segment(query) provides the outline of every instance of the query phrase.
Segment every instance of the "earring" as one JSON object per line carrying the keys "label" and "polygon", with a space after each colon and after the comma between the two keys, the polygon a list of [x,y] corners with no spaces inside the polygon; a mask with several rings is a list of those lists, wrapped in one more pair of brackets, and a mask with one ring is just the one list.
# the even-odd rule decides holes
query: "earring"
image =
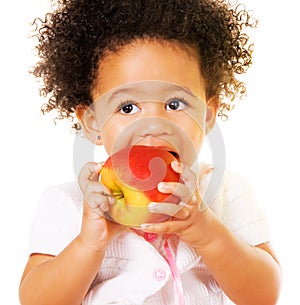
{"label": "earring", "polygon": [[97,137],[97,140],[100,140],[101,138],[101,136],[99,134]]}

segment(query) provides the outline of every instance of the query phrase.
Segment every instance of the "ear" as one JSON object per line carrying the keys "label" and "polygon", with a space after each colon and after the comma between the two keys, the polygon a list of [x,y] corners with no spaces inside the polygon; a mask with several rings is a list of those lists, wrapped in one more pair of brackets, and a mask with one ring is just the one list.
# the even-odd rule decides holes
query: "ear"
{"label": "ear", "polygon": [[213,97],[209,99],[207,103],[206,120],[206,124],[205,133],[208,134],[210,130],[214,127],[216,119],[217,112],[218,106],[218,102],[219,98],[217,97]]}
{"label": "ear", "polygon": [[82,130],[87,139],[91,142],[97,145],[103,145],[102,140],[100,136],[100,132],[95,115],[94,111],[91,106],[80,105],[76,107],[76,111],[75,112],[78,120],[80,124]]}

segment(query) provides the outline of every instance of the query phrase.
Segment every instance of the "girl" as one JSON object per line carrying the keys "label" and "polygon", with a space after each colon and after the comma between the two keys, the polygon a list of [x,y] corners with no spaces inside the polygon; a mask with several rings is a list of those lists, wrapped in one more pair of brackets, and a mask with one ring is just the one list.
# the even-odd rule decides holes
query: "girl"
{"label": "girl", "polygon": [[241,6],[231,8],[225,1],[200,0],[138,1],[75,0],[59,2],[57,8],[46,16],[45,21],[36,20],[39,55],[41,59],[34,68],[33,75],[44,78],[42,93],[49,96],[49,102],[42,108],[46,112],[57,109],[59,118],[78,118],[75,128],[80,128],[88,140],[97,145],[103,145],[109,155],[130,145],[165,146],[180,156],[180,162],[172,162],[172,168],[182,176],[182,183],[163,183],[158,185],[158,191],[179,197],[182,204],[179,210],[173,209],[174,205],[153,203],[149,208],[150,213],[163,213],[173,217],[162,223],[144,224],[137,230],[132,230],[110,220],[104,216],[114,199],[98,180],[102,163],[89,163],[81,170],[78,180],[81,193],[74,182],[47,189],[42,196],[39,209],[32,226],[29,258],[20,284],[20,300],[22,305],[131,304],[250,304],[275,305],[280,289],[280,267],[271,246],[265,217],[256,205],[251,189],[242,178],[226,170],[220,189],[214,189],[216,196],[209,201],[204,199],[203,194],[213,173],[219,170],[211,166],[197,171],[191,169],[200,151],[204,136],[213,128],[217,114],[225,117],[233,99],[245,93],[244,84],[236,79],[236,75],[244,73],[251,62],[251,49],[245,29],[254,25],[249,15]]}

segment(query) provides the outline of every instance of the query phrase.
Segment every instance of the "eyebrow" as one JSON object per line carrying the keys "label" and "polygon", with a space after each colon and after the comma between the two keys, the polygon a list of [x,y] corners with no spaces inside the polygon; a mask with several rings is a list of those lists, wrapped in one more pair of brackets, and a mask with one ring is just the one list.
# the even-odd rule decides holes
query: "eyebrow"
{"label": "eyebrow", "polygon": [[199,98],[186,86],[182,86],[174,85],[176,88],[180,88],[180,90],[182,90],[186,92],[188,94],[195,98]]}
{"label": "eyebrow", "polygon": [[[146,88],[140,88],[139,86],[135,86],[137,87],[123,88],[117,89],[117,90],[111,93],[107,92],[107,94],[105,94],[97,99],[96,101],[98,101],[107,95],[106,99],[105,97],[106,104],[108,104],[110,100],[111,100],[119,96],[120,94],[120,96],[128,94],[128,95],[132,94],[132,93],[134,89],[134,92],[139,94],[143,93],[146,94],[145,89]],[[172,86],[175,90],[173,91],[183,91],[190,96],[194,98],[199,98],[186,86],[181,86],[172,83],[172,84],[169,85]],[[161,91],[164,93],[169,90],[171,90],[169,88],[165,88]]]}
{"label": "eyebrow", "polygon": [[135,90],[135,92],[141,92],[141,90],[137,90],[137,88],[120,88],[122,89],[117,89],[119,90],[115,91],[110,95],[109,94],[109,99],[114,98],[116,96],[120,95],[124,95],[132,93],[132,90]]}

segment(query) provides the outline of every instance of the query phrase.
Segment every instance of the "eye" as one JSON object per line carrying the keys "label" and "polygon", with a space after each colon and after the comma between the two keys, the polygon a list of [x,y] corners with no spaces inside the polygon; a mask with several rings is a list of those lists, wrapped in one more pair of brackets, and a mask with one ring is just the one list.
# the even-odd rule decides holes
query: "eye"
{"label": "eye", "polygon": [[136,106],[133,102],[127,101],[129,102],[123,102],[119,105],[118,110],[120,113],[125,114],[133,114],[138,112],[139,110],[138,106]]}
{"label": "eye", "polygon": [[172,110],[174,111],[178,110],[182,110],[186,108],[187,104],[187,102],[182,98],[172,98],[168,100],[166,106],[166,110]]}

